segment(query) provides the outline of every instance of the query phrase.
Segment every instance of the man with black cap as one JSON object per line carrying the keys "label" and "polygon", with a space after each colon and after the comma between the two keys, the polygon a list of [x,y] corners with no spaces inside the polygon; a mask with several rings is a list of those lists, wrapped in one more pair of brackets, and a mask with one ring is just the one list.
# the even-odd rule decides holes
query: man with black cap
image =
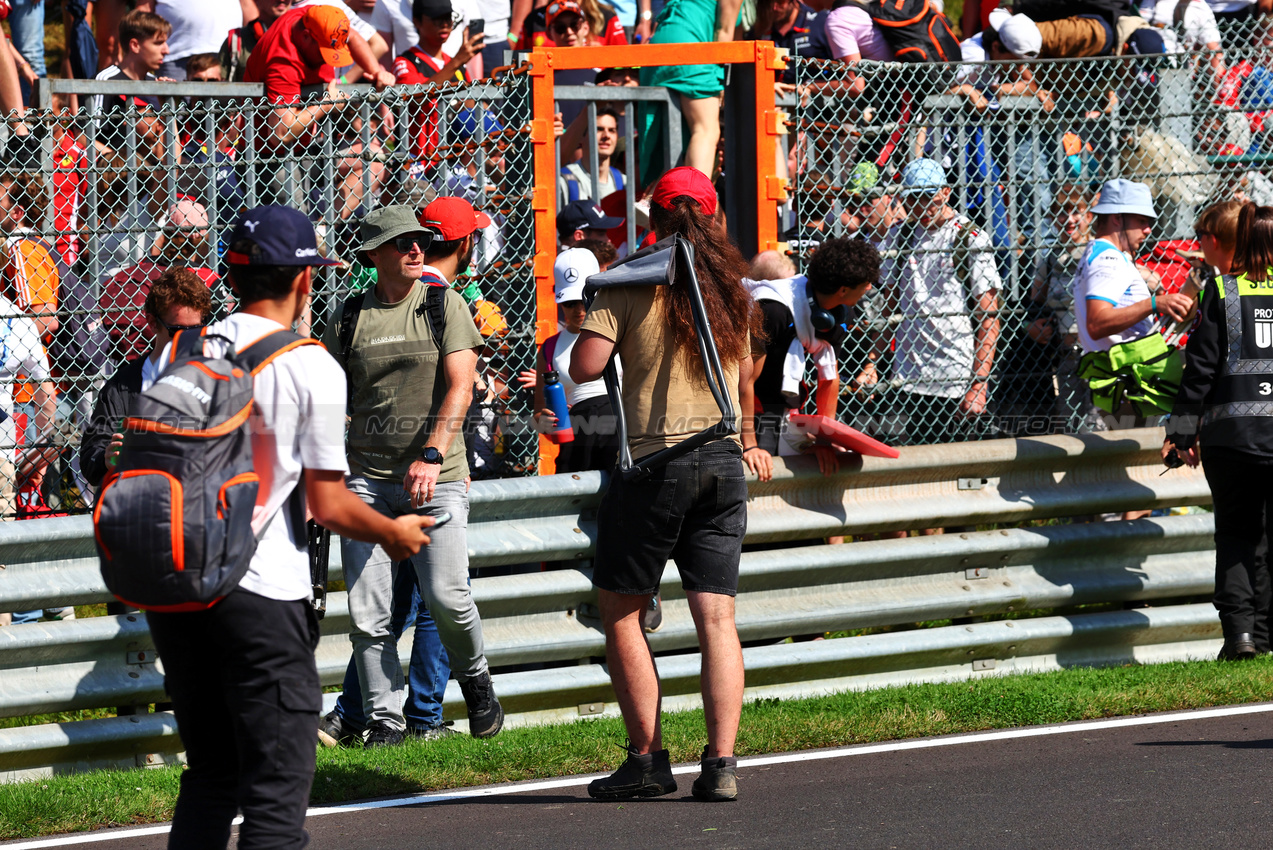
{"label": "man with black cap", "polygon": [[[391,519],[372,510],[346,488],[343,444],[345,391],[339,367],[320,346],[298,344],[268,361],[255,377],[251,436],[254,468],[261,481],[252,526],[259,539],[248,570],[238,587],[209,609],[192,612],[147,614],[148,625],[165,669],[165,687],[171,699],[187,757],[169,840],[172,848],[226,846],[235,814],[243,813],[239,847],[301,847],[308,841],[303,826],[315,765],[315,736],[322,699],[314,652],[321,632],[312,605],[306,527],[285,507],[301,487],[301,504],[325,527],[345,538],[372,542],[396,559],[411,557],[430,541],[424,531],[434,520],[414,515]],[[230,281],[240,305],[237,313],[206,328],[205,354],[222,357],[227,344],[241,351],[271,333],[291,328],[305,310],[313,288],[312,267],[334,264],[320,256],[312,224],[303,213],[285,206],[266,206],[247,211],[234,229],[229,248]]]}
{"label": "man with black cap", "polygon": [[581,241],[588,239],[607,240],[607,230],[621,226],[625,219],[609,216],[592,200],[579,200],[567,204],[558,215],[556,220],[558,234],[559,248],[577,247]]}
{"label": "man with black cap", "polygon": [[[462,297],[449,284],[467,266],[475,231],[491,222],[460,198],[438,198],[417,219],[411,207],[394,205],[371,212],[361,223],[362,255],[377,268],[377,285],[333,314],[323,343],[345,365],[351,390],[348,447],[351,489],[377,511],[388,516],[450,514],[449,524],[437,529],[430,548],[411,560],[423,596],[468,706],[469,732],[475,737],[491,737],[501,730],[504,715],[492,688],[479,616],[468,585],[467,525],[469,472],[461,431],[472,400],[477,351],[483,344]],[[390,627],[396,560],[383,547],[342,539],[342,557],[349,594],[351,634],[364,702],[368,747],[400,744],[407,730],[402,711],[404,686],[396,639]]]}

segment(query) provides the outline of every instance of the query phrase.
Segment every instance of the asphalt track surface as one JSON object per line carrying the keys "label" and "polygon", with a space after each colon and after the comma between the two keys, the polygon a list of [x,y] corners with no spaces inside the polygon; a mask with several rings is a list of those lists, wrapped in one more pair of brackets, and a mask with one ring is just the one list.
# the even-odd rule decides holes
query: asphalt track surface
{"label": "asphalt track surface", "polygon": [[[662,799],[619,803],[590,801],[582,777],[456,792],[468,796],[404,805],[399,801],[382,808],[312,810],[307,824],[314,848],[510,848],[617,847],[803,848],[820,847],[891,848],[1005,847],[1020,848],[1140,848],[1265,847],[1273,830],[1273,704],[937,738],[750,759],[740,768],[740,801],[726,804],[702,804],[688,794],[697,766],[677,775],[680,791]],[[167,836],[125,830],[96,834],[90,848],[163,848]],[[18,847],[56,846],[51,842],[16,842]]]}

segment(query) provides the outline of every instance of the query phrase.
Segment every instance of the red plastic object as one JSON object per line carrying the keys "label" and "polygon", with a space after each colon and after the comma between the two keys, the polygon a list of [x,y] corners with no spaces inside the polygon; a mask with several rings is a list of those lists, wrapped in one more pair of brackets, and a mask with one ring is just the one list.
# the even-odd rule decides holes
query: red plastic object
{"label": "red plastic object", "polygon": [[823,438],[840,447],[863,455],[895,459],[899,457],[899,451],[842,423],[823,415],[790,414],[791,424],[811,436]]}

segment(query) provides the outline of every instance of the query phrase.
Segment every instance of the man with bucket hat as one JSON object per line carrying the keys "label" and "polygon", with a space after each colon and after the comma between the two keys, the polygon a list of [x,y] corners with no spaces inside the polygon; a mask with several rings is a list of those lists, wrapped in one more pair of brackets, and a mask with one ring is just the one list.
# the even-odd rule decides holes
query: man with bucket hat
{"label": "man with bucket hat", "polygon": [[[429,551],[409,561],[467,704],[470,733],[476,737],[492,737],[502,727],[503,713],[493,691],[483,644],[482,625],[468,585],[467,525],[469,472],[461,431],[473,394],[474,370],[482,341],[462,297],[449,288],[461,265],[462,248],[471,252],[473,231],[490,220],[460,199],[438,198],[418,218],[410,207],[398,205],[378,209],[362,220],[360,254],[377,268],[377,285],[347,302],[329,323],[323,342],[346,369],[350,387],[348,447],[351,489],[376,510],[388,516],[450,514],[450,522],[438,528]],[[367,726],[366,747],[398,744],[407,732],[433,738],[429,728],[408,728],[403,713],[404,683],[391,621],[395,570],[399,567],[381,547],[342,539],[342,555],[349,595],[351,630]],[[328,717],[323,730],[340,741],[344,729],[328,729]]]}
{"label": "man with bucket hat", "polygon": [[1112,428],[1144,426],[1146,417],[1166,411],[1159,402],[1170,403],[1180,371],[1180,359],[1169,350],[1159,331],[1161,318],[1182,322],[1194,313],[1194,299],[1179,293],[1152,292],[1132,259],[1151,232],[1156,215],[1149,186],[1120,178],[1106,182],[1092,211],[1095,215],[1094,237],[1080,262],[1074,290],[1074,305],[1079,341],[1084,353],[1079,372],[1092,389],[1094,404],[1114,418],[1105,420]]}

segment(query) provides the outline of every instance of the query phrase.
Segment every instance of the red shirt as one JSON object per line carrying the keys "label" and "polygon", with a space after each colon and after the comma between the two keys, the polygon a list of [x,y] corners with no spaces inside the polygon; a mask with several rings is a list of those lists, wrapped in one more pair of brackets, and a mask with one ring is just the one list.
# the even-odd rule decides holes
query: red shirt
{"label": "red shirt", "polygon": [[628,44],[624,29],[616,15],[611,14],[605,19],[604,31],[598,38],[595,33],[590,46],[597,46],[602,45],[606,46],[623,45]]}
{"label": "red shirt", "polygon": [[298,7],[282,15],[269,28],[252,51],[246,67],[244,79],[248,82],[264,82],[266,100],[275,104],[295,104],[301,99],[301,87],[325,83],[334,78],[334,69],[325,64],[316,68],[308,64],[294,41],[294,27],[308,10]]}
{"label": "red shirt", "polygon": [[58,141],[54,150],[54,171],[52,180],[54,189],[54,223],[57,233],[56,248],[68,266],[74,265],[83,246],[79,234],[78,208],[81,200],[87,166],[83,150],[75,141],[73,134],[65,132]]}
{"label": "red shirt", "polygon": [[[440,60],[428,56],[417,44],[396,58],[393,67],[396,83],[405,85],[427,83],[453,58],[443,52]],[[418,159],[428,159],[438,143],[437,99],[430,98],[421,102],[421,108],[411,111],[412,133],[417,139],[411,153]],[[465,78],[462,70],[456,70],[456,81],[464,82]]]}

